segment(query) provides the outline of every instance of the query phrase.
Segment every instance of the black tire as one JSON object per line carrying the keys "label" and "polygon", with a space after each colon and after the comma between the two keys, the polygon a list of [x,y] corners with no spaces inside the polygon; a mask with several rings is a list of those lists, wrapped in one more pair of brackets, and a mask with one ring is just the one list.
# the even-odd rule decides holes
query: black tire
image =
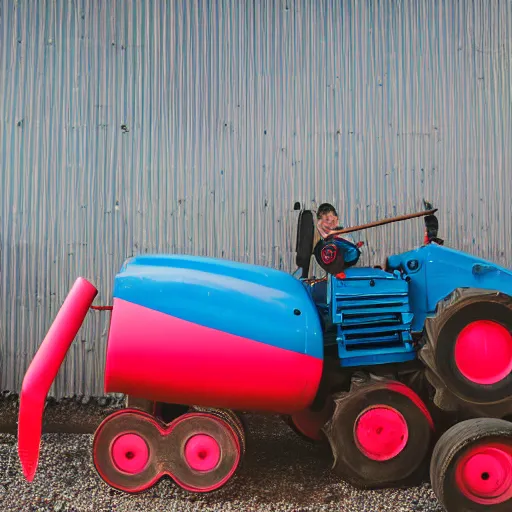
{"label": "black tire", "polygon": [[[325,430],[334,454],[334,471],[345,480],[360,488],[375,488],[404,486],[419,482],[426,475],[427,463],[430,454],[433,434],[433,423],[427,408],[421,400],[411,389],[400,383],[386,381],[365,385],[336,401],[336,409],[332,419]],[[405,445],[393,456],[380,460],[365,454],[358,442],[356,433],[359,419],[374,406],[382,406],[377,409],[389,409],[401,416],[401,420],[405,423],[408,436],[405,440]],[[375,430],[378,435],[383,432],[385,438],[388,433],[384,430],[394,426],[384,426],[381,431]]]}
{"label": "black tire", "polygon": [[[510,512],[512,508],[512,481],[508,480],[511,485],[507,486],[510,497],[501,503],[492,504],[484,499],[482,503],[478,503],[466,495],[471,488],[467,488],[465,492],[460,488],[467,486],[460,472],[465,457],[482,447],[491,443],[498,443],[509,448],[510,457],[512,461],[512,423],[500,419],[478,418],[464,421],[452,427],[443,434],[435,446],[431,460],[430,473],[432,488],[438,499],[448,512]],[[485,470],[486,466],[482,465],[482,480],[490,481],[494,476]],[[512,480],[512,463],[511,461],[509,476]],[[482,501],[483,497],[475,499]],[[493,481],[498,484],[498,480]]]}
{"label": "black tire", "polygon": [[422,352],[427,352],[422,358],[442,383],[442,386],[461,401],[468,404],[489,405],[509,400],[512,394],[512,372],[498,382],[488,385],[474,382],[465,377],[458,368],[455,356],[455,348],[458,337],[461,332],[467,325],[476,321],[484,320],[493,322],[502,326],[512,333],[512,299],[505,295],[494,293],[481,293],[469,290],[456,290],[447,305],[441,306],[435,318],[428,321],[427,326],[427,342]]}
{"label": "black tire", "polygon": [[313,213],[309,210],[302,210],[299,215],[297,230],[296,251],[296,265],[303,270],[302,277],[307,278],[309,274],[310,264],[311,258],[313,251],[314,236],[315,230]]}

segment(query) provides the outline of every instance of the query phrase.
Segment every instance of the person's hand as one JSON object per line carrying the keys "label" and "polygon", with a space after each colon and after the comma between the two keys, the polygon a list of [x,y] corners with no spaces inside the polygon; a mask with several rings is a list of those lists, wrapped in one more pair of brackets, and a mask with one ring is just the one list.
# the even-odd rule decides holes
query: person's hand
{"label": "person's hand", "polygon": [[324,225],[320,220],[317,224],[317,228],[321,236],[321,237],[325,239],[329,234],[331,231],[332,230],[324,226]]}

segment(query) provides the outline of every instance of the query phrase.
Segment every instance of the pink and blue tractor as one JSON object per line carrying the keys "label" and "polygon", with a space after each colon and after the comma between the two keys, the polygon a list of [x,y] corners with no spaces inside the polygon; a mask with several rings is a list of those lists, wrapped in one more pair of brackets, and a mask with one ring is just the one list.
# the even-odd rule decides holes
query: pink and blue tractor
{"label": "pink and blue tractor", "polygon": [[[448,511],[512,511],[512,271],[491,262],[445,246],[438,237],[435,210],[425,214],[426,240],[411,251],[389,256],[382,267],[351,266],[340,271],[337,238],[322,240],[313,251],[313,218],[309,210],[300,212],[297,242],[298,273],[290,274],[270,268],[205,257],[170,255],[141,255],[126,260],[115,279],[105,365],[105,391],[126,394],[127,406],[104,419],[95,432],[92,459],[100,477],[111,487],[133,494],[144,491],[166,476],[190,492],[211,492],[228,483],[238,469],[246,448],[243,415],[245,411],[279,413],[299,435],[313,442],[326,442],[332,448],[334,472],[355,486],[365,488],[410,486],[429,478],[436,496]],[[20,400],[18,442],[19,455],[26,478],[32,481],[38,464],[44,405],[50,387],[98,292],[85,278],[78,278],[61,308],[25,375]],[[322,278],[308,278],[310,260],[314,253],[327,274]]]}

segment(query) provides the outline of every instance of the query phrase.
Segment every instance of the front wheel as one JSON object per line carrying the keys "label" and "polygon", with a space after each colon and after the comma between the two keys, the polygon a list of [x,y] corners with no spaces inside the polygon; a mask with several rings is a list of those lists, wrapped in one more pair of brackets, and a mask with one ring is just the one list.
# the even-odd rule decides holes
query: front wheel
{"label": "front wheel", "polygon": [[426,470],[433,432],[433,422],[428,410],[419,397],[409,388],[401,383],[390,381],[386,382],[370,382],[336,400],[336,410],[325,430],[334,454],[334,469],[343,479],[360,488],[395,487],[415,483]]}

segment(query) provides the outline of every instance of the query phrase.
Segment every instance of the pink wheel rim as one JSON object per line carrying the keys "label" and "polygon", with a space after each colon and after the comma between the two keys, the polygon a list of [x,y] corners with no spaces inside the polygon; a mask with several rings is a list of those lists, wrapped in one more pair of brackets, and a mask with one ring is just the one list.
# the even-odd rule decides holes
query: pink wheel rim
{"label": "pink wheel rim", "polygon": [[149,460],[149,449],[145,440],[139,435],[130,433],[121,435],[113,442],[111,452],[112,460],[115,465],[120,471],[130,474],[135,474],[144,470]]}
{"label": "pink wheel rim", "polygon": [[204,434],[198,434],[190,437],[185,446],[185,459],[190,468],[197,471],[212,471],[217,465],[219,463],[221,454],[220,447],[216,440],[211,436]]}
{"label": "pink wheel rim", "polygon": [[455,476],[458,488],[467,498],[476,503],[484,505],[493,505],[503,503],[512,498],[512,448],[504,445],[488,445],[472,449],[457,465]]}
{"label": "pink wheel rim", "polygon": [[408,428],[407,423],[402,414],[395,409],[384,405],[379,405],[362,412],[356,421],[355,428],[355,436],[356,444],[361,452],[371,460],[380,461],[390,460],[400,454],[406,446],[408,439]]}
{"label": "pink wheel rim", "polygon": [[509,375],[512,370],[512,334],[503,326],[495,322],[484,320],[479,320],[469,324],[460,332],[455,345],[455,362],[460,373],[467,379],[477,384],[491,385],[501,381]]}

